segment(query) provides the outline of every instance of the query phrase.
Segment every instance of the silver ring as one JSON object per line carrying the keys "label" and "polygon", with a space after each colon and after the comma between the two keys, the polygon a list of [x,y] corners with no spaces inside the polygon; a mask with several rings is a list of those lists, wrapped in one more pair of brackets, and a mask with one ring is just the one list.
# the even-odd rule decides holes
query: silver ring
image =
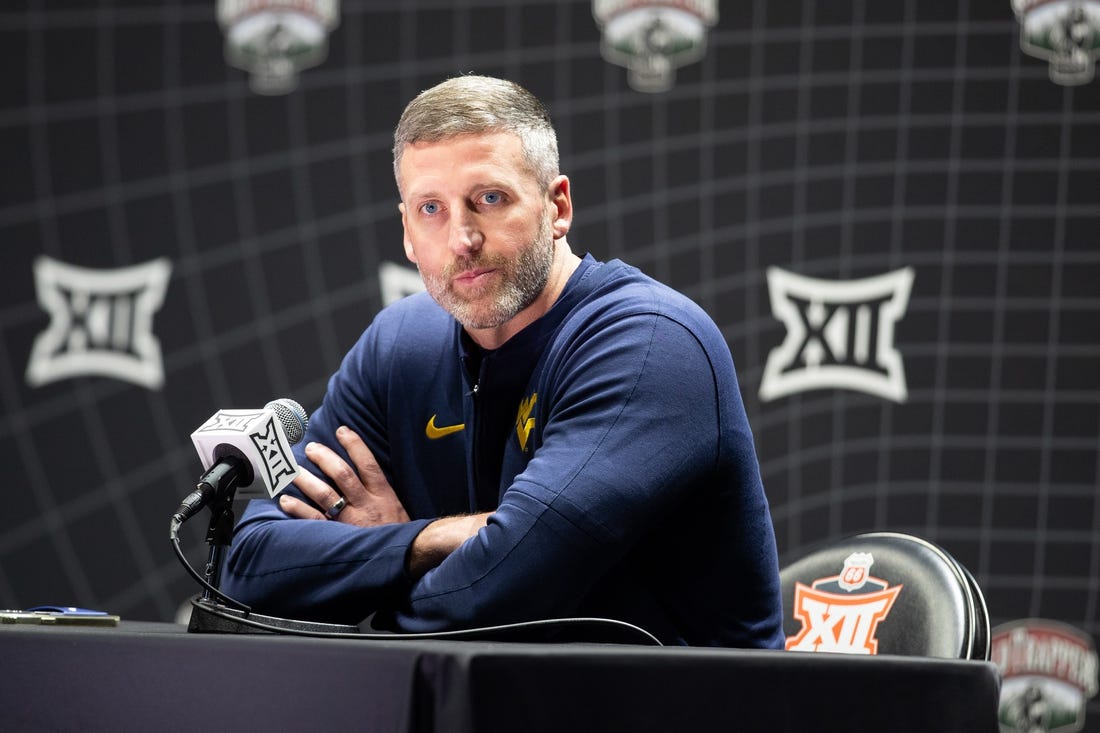
{"label": "silver ring", "polygon": [[324,513],[328,519],[335,519],[345,507],[347,503],[345,497],[341,497]]}

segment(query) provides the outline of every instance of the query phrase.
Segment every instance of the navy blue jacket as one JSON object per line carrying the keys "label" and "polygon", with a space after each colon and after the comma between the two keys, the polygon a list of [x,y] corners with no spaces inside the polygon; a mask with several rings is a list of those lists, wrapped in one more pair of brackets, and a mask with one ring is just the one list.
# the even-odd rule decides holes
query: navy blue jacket
{"label": "navy blue jacket", "polygon": [[[251,501],[226,558],[221,590],[267,614],[354,624],[376,610],[403,631],[433,631],[568,616],[613,617],[645,628],[667,644],[780,648],[783,645],[775,536],[729,348],[714,323],[693,301],[618,261],[601,263],[586,257],[551,310],[496,350],[483,352],[426,293],[408,297],[381,311],[332,377],[323,403],[312,415],[305,441],[296,448],[299,464],[325,477],[305,458],[299,446],[318,440],[346,456],[333,435],[341,424],[366,440],[413,521],[366,529],[331,521],[288,519],[272,501]],[[485,529],[414,583],[404,574],[405,553],[416,535],[433,518],[494,510]]]}

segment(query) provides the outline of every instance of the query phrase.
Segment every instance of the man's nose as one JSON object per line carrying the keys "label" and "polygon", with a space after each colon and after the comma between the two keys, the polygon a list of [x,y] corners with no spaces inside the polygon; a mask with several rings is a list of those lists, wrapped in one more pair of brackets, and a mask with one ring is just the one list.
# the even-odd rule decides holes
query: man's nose
{"label": "man's nose", "polygon": [[484,236],[476,219],[471,212],[462,211],[453,217],[450,232],[450,245],[455,254],[466,254],[480,250],[484,241]]}

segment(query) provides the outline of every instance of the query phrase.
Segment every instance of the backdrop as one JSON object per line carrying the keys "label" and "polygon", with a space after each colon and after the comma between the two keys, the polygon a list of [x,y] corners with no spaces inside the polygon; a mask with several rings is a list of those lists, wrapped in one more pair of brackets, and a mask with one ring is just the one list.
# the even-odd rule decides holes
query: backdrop
{"label": "backdrop", "polygon": [[[230,58],[214,0],[22,0],[0,9],[0,264],[0,463],[5,469],[0,527],[0,606],[77,603],[140,619],[169,619],[196,587],[170,551],[167,519],[202,471],[188,435],[218,408],[261,406],[274,397],[293,397],[312,410],[343,353],[385,302],[417,287],[404,259],[390,151],[392,126],[409,97],[447,76],[472,71],[515,79],[547,101],[560,133],[563,170],[572,177],[577,216],[570,238],[575,250],[629,262],[696,299],[718,322],[734,354],[784,558],[818,541],[876,528],[913,532],[943,545],[975,573],[996,623],[1034,617],[1062,621],[1096,639],[1100,584],[1100,343],[1100,135],[1100,81],[1056,79],[1042,48],[1023,48],[1021,0],[723,2],[716,18],[702,17],[660,92],[639,90],[624,63],[640,54],[614,39],[588,0],[344,0],[327,28],[327,58],[303,53],[295,90],[275,95],[238,66],[249,51],[247,34]],[[1094,33],[1078,45],[1086,78],[1096,53],[1095,3],[1083,3],[1077,28]],[[186,551],[201,563],[205,521],[185,526]]]}

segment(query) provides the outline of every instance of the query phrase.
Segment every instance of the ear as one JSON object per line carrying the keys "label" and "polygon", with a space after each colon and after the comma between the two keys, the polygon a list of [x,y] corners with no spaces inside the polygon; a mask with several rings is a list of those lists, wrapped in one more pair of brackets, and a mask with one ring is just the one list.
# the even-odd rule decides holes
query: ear
{"label": "ear", "polygon": [[401,217],[403,232],[403,245],[407,259],[414,264],[418,263],[408,234],[407,213],[405,205],[402,201],[398,206]]}
{"label": "ear", "polygon": [[553,180],[548,189],[548,197],[555,210],[552,226],[554,239],[559,239],[565,236],[571,227],[573,215],[573,207],[571,197],[571,185],[567,176],[561,174]]}

